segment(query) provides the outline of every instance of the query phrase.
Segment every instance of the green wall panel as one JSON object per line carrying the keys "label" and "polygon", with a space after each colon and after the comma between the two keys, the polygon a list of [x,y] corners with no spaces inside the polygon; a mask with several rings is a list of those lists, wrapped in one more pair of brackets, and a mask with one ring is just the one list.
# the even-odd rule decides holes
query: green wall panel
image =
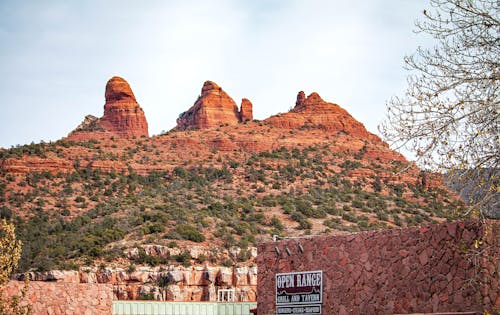
{"label": "green wall panel", "polygon": [[163,302],[141,301],[113,301],[113,315],[250,315],[250,309],[256,308],[257,302],[227,303],[203,302]]}

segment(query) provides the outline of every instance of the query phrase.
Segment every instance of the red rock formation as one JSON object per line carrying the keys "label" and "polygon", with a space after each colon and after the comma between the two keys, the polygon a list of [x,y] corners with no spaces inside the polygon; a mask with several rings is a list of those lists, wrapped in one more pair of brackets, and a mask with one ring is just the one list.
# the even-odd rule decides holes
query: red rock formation
{"label": "red rock formation", "polygon": [[241,103],[240,110],[240,120],[241,122],[248,121],[252,121],[253,119],[253,106],[251,102],[248,99],[244,98],[243,98]]}
{"label": "red rock formation", "polygon": [[148,125],[143,110],[136,101],[135,97],[129,85],[124,79],[115,76],[108,81],[105,94],[106,100],[104,108],[104,115],[101,119],[101,123],[105,129],[126,137],[135,136],[148,136]]}
{"label": "red rock formation", "polygon": [[369,133],[363,125],[352,117],[347,111],[336,104],[326,102],[315,92],[311,94],[306,98],[303,91],[298,93],[295,107],[290,112],[273,116],[264,121],[274,126],[281,128],[320,128],[329,131],[342,131],[359,138],[371,140],[377,142],[381,142],[380,138],[373,134]]}
{"label": "red rock formation", "polygon": [[53,154],[49,154],[48,156],[44,158],[36,156],[31,156],[27,155],[20,158],[12,158],[0,160],[0,169],[5,172],[15,175],[24,175],[29,173],[40,172],[49,172],[53,174],[60,172],[70,172],[74,170],[73,164],[69,160],[57,157]]}
{"label": "red rock formation", "polygon": [[[170,301],[210,301],[215,302],[217,298],[217,289],[231,287],[236,289],[236,301],[243,302],[256,301],[257,270],[255,266],[228,267],[218,266],[211,266],[207,264],[203,267],[199,266],[186,267],[180,266],[171,268],[167,271],[159,272],[157,268],[141,267],[131,273],[119,268],[115,269],[107,268],[87,268],[76,271],[66,271],[54,270],[46,272],[29,272],[30,286],[49,287],[54,285],[65,288],[78,284],[84,289],[92,285],[97,289],[108,286],[113,288],[112,296],[114,300],[137,300],[141,293],[152,293],[155,300]],[[11,281],[7,287],[13,286],[17,287],[15,283],[21,284],[26,274],[18,274],[14,277],[19,281]],[[145,251],[157,258],[158,252],[147,246]],[[169,284],[165,287],[160,287],[157,282],[161,279],[167,279]],[[162,248],[166,253],[173,251],[178,255],[181,251],[169,248]],[[253,259],[257,256],[256,248],[253,248]],[[136,255],[138,255],[138,251],[135,247]],[[58,290],[53,287],[51,291]],[[50,298],[47,303],[51,302]]]}
{"label": "red rock formation", "polygon": [[243,101],[241,114],[233,99],[221,88],[215,83],[211,81],[206,81],[202,88],[201,95],[189,110],[181,114],[177,120],[176,130],[203,129],[218,127],[225,124],[233,125],[242,121],[242,114],[244,114],[244,120],[252,120],[252,106],[250,102]]}
{"label": "red rock formation", "polygon": [[302,91],[300,91],[297,96],[296,104],[296,108],[299,108],[304,107],[304,104],[306,100],[305,93]]}
{"label": "red rock formation", "polygon": [[144,112],[137,102],[133,93],[128,83],[122,78],[114,76],[108,81],[106,86],[105,95],[104,115],[101,119],[90,115],[86,116],[84,120],[68,137],[69,140],[73,140],[80,141],[92,138],[107,137],[114,135],[125,137],[140,136],[148,136],[148,125],[145,117]]}

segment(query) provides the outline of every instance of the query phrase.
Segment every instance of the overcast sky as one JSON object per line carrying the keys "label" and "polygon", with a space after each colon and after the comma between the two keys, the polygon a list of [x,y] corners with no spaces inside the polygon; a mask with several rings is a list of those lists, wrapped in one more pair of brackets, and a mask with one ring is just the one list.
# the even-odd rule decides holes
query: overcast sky
{"label": "overcast sky", "polygon": [[294,104],[298,91],[317,92],[326,100],[341,105],[375,134],[384,115],[386,102],[391,96],[403,94],[408,73],[403,70],[403,56],[413,53],[419,45],[427,45],[425,37],[413,33],[415,19],[420,18],[427,2],[420,0],[336,0],[172,1],[111,1],[97,0],[77,1],[1,0],[0,9],[0,147],[8,148],[14,145],[61,139],[79,124],[88,113],[100,117],[103,113],[105,83],[114,75],[121,76],[129,82],[148,120],[150,136],[175,127],[177,116],[193,105],[205,80],[217,82],[239,105],[242,97],[252,100],[255,119],[264,119],[274,114],[288,111]]}

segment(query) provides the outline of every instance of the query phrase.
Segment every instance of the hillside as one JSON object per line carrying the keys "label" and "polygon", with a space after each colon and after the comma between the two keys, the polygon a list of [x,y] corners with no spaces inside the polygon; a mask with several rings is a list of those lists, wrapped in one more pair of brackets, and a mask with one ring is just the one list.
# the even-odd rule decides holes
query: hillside
{"label": "hillside", "polygon": [[179,117],[177,128],[165,134],[149,137],[145,117],[126,81],[114,77],[108,84],[104,117],[89,117],[67,137],[57,142],[26,145],[0,151],[0,216],[13,219],[24,245],[20,270],[76,269],[85,266],[119,266],[183,264],[250,265],[255,255],[253,248],[257,242],[271,239],[272,235],[291,236],[310,234],[329,234],[410,226],[456,219],[463,203],[444,187],[439,176],[423,172],[365,128],[340,106],[324,101],[316,92],[308,96],[300,92],[293,110],[261,121],[252,120],[252,103],[244,99],[240,111],[226,92],[212,82],[205,84],[193,107]]}

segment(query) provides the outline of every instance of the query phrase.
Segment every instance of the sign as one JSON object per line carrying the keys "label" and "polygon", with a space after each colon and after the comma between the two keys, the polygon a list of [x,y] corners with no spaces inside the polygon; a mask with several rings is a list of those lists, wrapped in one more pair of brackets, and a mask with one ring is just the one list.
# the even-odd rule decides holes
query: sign
{"label": "sign", "polygon": [[276,274],[276,314],[321,314],[323,275],[322,269],[317,271],[311,271],[282,273]]}
{"label": "sign", "polygon": [[321,311],[321,305],[319,304],[317,305],[307,305],[285,306],[278,306],[276,310],[276,314],[294,314],[309,315],[322,314]]}

